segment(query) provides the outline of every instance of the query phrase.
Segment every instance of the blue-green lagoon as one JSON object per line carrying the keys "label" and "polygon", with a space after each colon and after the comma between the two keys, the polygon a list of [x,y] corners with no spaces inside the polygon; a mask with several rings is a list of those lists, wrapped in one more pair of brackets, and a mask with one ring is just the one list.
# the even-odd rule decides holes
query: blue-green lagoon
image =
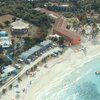
{"label": "blue-green lagoon", "polygon": [[100,70],[100,57],[96,57],[98,58],[95,58],[92,60],[84,64],[80,67],[76,69],[76,70],[69,74],[65,76],[62,82],[57,86],[53,88],[46,94],[45,95],[42,100],[100,100],[100,75],[96,75],[95,72],[95,71]]}

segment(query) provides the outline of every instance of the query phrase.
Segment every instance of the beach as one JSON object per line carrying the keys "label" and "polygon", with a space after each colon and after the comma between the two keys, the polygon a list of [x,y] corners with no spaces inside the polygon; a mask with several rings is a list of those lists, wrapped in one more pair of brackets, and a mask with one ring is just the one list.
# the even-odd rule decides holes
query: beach
{"label": "beach", "polygon": [[[44,100],[45,99],[41,98],[48,94],[48,91],[52,90],[55,87],[61,83],[65,76],[66,76],[74,72],[75,71],[87,62],[88,62],[93,59],[98,55],[100,54],[100,45],[98,44],[95,45],[90,42],[88,42],[86,48],[87,50],[87,54],[83,54],[85,53],[81,50],[77,51],[77,52],[72,49],[73,48],[68,48],[63,55],[61,55],[58,57],[50,60],[46,63],[48,67],[49,68],[44,68],[45,63],[41,66],[39,66],[35,76],[33,77],[31,77],[29,76],[22,79],[22,82],[18,83],[19,84],[19,88],[14,88],[11,90],[7,91],[7,93],[2,96],[1,96],[0,100],[17,100],[15,97],[17,95],[16,91],[20,91],[18,100]],[[25,87],[26,91],[24,92],[22,91]],[[50,100],[47,98],[46,98],[45,100]],[[62,85],[66,85],[68,84],[64,84]],[[16,82],[15,83],[16,85]]]}

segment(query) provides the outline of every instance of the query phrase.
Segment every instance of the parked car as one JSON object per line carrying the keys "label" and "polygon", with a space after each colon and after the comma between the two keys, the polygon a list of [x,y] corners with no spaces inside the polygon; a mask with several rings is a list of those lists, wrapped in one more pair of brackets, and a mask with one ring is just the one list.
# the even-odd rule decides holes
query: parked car
{"label": "parked car", "polygon": [[22,68],[19,64],[15,64],[15,68],[20,69]]}
{"label": "parked car", "polygon": [[53,57],[57,57],[58,55],[54,53],[52,53],[51,56]]}

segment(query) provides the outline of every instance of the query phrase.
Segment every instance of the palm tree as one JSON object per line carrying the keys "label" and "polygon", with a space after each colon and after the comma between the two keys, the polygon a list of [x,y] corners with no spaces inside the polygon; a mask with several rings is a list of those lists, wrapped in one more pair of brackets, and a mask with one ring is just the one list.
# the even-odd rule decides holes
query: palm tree
{"label": "palm tree", "polygon": [[85,29],[82,29],[81,33],[84,37],[85,33]]}
{"label": "palm tree", "polygon": [[19,82],[22,81],[21,77],[19,77],[18,80]]}
{"label": "palm tree", "polygon": [[73,24],[74,29],[77,30],[78,26],[78,25],[77,21],[74,21]]}
{"label": "palm tree", "polygon": [[37,69],[37,65],[34,65],[34,70],[36,70]]}
{"label": "palm tree", "polygon": [[92,38],[94,38],[98,35],[99,31],[99,28],[98,28],[96,23],[93,23],[92,28],[93,26],[92,30],[92,34],[91,32]]}
{"label": "palm tree", "polygon": [[48,67],[46,63],[44,67],[47,68]]}
{"label": "palm tree", "polygon": [[3,89],[2,92],[2,94],[5,94],[6,93],[6,89]]}
{"label": "palm tree", "polygon": [[64,37],[59,37],[59,44],[63,45],[64,43]]}
{"label": "palm tree", "polygon": [[3,49],[1,45],[0,46],[0,64],[4,63],[3,62],[4,54],[3,53]]}
{"label": "palm tree", "polygon": [[9,85],[9,89],[12,89],[13,85],[11,85],[13,84]]}
{"label": "palm tree", "polygon": [[31,69],[31,72],[33,72],[34,68],[33,70],[33,66]]}

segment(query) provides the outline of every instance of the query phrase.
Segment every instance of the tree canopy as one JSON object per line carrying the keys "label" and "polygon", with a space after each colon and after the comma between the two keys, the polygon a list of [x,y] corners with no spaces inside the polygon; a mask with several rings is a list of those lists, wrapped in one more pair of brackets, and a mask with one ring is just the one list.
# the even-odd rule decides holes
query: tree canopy
{"label": "tree canopy", "polygon": [[15,1],[11,0],[0,0],[0,15],[9,14],[11,14],[18,17],[30,22],[40,27],[40,28],[44,28],[47,29],[51,27],[51,23],[53,22],[53,19],[47,15],[38,11],[34,10],[34,3],[36,2],[29,2],[26,0],[13,0]]}
{"label": "tree canopy", "polygon": [[100,11],[100,0],[70,0],[70,2],[76,7],[74,8],[78,8],[76,9],[82,11],[87,10],[91,10]]}

